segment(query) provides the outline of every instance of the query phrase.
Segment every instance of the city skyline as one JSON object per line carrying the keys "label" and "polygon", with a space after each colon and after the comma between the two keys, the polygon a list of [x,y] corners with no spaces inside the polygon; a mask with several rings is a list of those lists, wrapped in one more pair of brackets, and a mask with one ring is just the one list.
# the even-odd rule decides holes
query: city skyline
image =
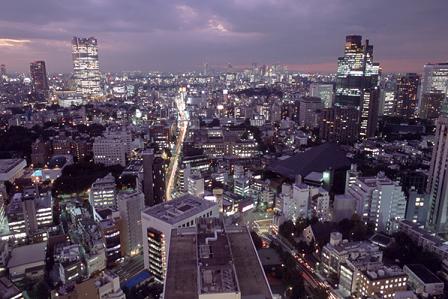
{"label": "city skyline", "polygon": [[348,3],[351,1],[315,1],[311,3],[291,1],[241,1],[204,3],[196,1],[184,2],[178,1],[147,3],[133,1],[129,3],[114,3],[87,0],[75,3],[56,3],[48,0],[35,3],[31,1],[25,6],[21,3],[6,3],[0,13],[0,54],[9,71],[28,72],[29,61],[46,60],[48,72],[71,72],[71,49],[70,42],[73,36],[94,36],[98,41],[101,71],[177,71],[200,70],[205,62],[212,67],[225,67],[229,62],[236,68],[247,66],[254,62],[261,64],[285,64],[293,71],[334,73],[336,69],[335,57],[344,53],[339,41],[348,34],[363,35],[376,45],[376,60],[381,63],[384,72],[421,72],[425,63],[446,62],[447,58],[444,52],[448,45],[447,41],[438,37],[444,34],[444,12],[448,6],[447,1],[433,1],[423,4],[417,2],[397,1],[387,4],[387,9],[383,9],[385,1],[361,3]]}

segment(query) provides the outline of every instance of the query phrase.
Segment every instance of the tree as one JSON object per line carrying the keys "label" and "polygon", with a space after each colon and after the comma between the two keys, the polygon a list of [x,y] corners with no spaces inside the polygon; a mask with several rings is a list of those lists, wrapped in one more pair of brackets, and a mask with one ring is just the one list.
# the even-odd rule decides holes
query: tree
{"label": "tree", "polygon": [[291,238],[293,233],[295,232],[295,227],[294,223],[290,220],[287,221],[280,225],[279,230],[280,235],[281,235],[286,238]]}

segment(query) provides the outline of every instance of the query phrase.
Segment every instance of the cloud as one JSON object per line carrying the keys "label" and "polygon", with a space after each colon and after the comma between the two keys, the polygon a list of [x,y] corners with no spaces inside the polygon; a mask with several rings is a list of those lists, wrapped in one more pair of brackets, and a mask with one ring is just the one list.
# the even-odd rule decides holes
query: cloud
{"label": "cloud", "polygon": [[30,40],[22,39],[16,39],[4,38],[0,38],[0,47],[9,47],[14,48],[23,46],[31,42]]}

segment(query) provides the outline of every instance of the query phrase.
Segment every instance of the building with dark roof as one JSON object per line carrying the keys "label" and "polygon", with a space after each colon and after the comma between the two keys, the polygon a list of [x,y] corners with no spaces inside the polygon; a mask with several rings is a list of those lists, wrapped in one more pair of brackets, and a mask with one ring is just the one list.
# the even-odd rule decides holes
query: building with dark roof
{"label": "building with dark roof", "polygon": [[408,284],[411,288],[414,291],[418,294],[424,295],[425,297],[429,295],[432,296],[439,296],[443,295],[444,287],[444,283],[433,273],[423,265],[419,264],[410,264],[404,266],[403,270],[408,276]]}
{"label": "building with dark roof", "polygon": [[351,162],[346,153],[340,145],[329,143],[325,143],[311,148],[304,152],[297,154],[285,159],[279,159],[272,162],[268,165],[267,170],[291,180],[295,180],[298,175],[305,177],[312,173],[322,173],[323,181],[323,187],[330,191],[333,191],[337,193],[343,193],[345,181],[346,171],[350,169]]}

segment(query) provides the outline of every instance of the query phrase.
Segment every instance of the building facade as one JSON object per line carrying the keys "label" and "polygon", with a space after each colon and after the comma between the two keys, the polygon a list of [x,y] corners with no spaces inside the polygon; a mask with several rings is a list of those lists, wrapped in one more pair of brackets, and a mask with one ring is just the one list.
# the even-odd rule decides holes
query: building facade
{"label": "building facade", "polygon": [[102,95],[102,92],[100,84],[101,78],[101,74],[99,69],[98,52],[98,46],[97,39],[93,37],[87,38],[73,37],[72,41],[73,75],[76,87],[76,91],[82,95],[83,97],[88,99],[95,98]]}

